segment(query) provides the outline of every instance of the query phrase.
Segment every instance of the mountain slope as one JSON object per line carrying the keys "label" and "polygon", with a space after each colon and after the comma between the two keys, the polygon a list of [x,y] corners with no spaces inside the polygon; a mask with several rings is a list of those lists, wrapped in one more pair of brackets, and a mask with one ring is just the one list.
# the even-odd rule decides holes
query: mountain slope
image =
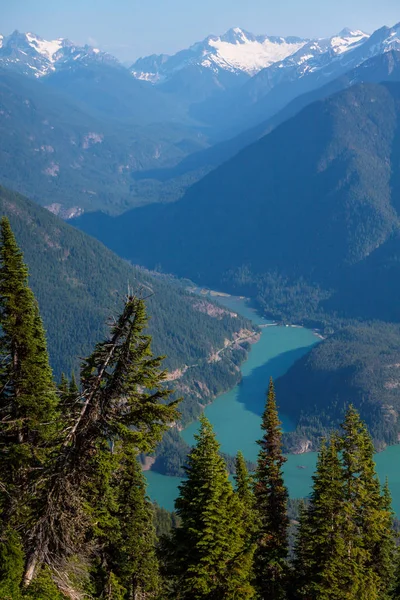
{"label": "mountain slope", "polygon": [[[158,191],[152,182],[137,183],[131,172],[162,165],[167,166],[175,164],[189,153],[207,142],[197,131],[175,124],[140,127],[126,122],[119,123],[89,114],[82,106],[59,91],[40,81],[5,71],[0,71],[0,183],[29,195],[37,201],[60,211],[65,217],[80,211],[94,208],[117,212],[158,197]],[[142,84],[133,80],[132,84]]]}
{"label": "mountain slope", "polygon": [[400,24],[393,27],[384,27],[368,36],[362,32],[345,30],[339,34],[327,40],[313,40],[293,55],[261,71],[242,87],[219,100],[220,105],[207,105],[206,101],[193,109],[193,114],[200,118],[205,119],[222,130],[225,137],[227,132],[239,132],[271,117],[296,97],[322,86],[377,55],[400,48]]}
{"label": "mountain slope", "polygon": [[185,175],[193,183],[201,178],[202,173],[210,171],[233,157],[244,148],[260,139],[284,122],[299,113],[303,108],[316,101],[324,99],[357,83],[378,83],[392,81],[400,81],[400,51],[392,50],[374,57],[366,61],[359,66],[325,85],[296,98],[274,116],[232,138],[190,155],[173,167],[140,172],[135,177],[144,178],[154,178],[161,181],[170,181],[177,177]]}
{"label": "mountain slope", "polygon": [[40,78],[56,70],[72,64],[99,64],[116,66],[119,64],[116,58],[88,45],[80,46],[66,39],[46,40],[32,33],[21,33],[15,30],[10,36],[0,36],[0,67],[33,77]]}
{"label": "mountain slope", "polygon": [[128,70],[121,66],[117,67],[103,64],[73,64],[48,75],[44,80],[46,84],[67,95],[72,99],[79,102],[82,107],[93,116],[142,125],[167,121],[174,121],[178,123],[191,123],[186,116],[186,109],[180,102],[163,93],[146,81],[139,81],[132,77]]}
{"label": "mountain slope", "polygon": [[[153,349],[156,354],[168,356],[164,364],[172,373],[173,385],[178,392],[184,392],[185,401],[182,407],[183,420],[189,420],[200,411],[199,402],[207,403],[220,391],[225,391],[238,382],[240,373],[237,366],[246,354],[239,341],[234,343],[236,339],[254,334],[250,323],[236,314],[215,307],[212,303],[187,293],[175,283],[166,278],[155,278],[150,273],[131,266],[108,250],[102,244],[71,227],[41,207],[21,196],[0,187],[0,213],[8,217],[29,268],[31,285],[38,300],[48,336],[51,362],[58,377],[62,371],[68,373],[77,367],[80,358],[86,356],[104,333],[106,319],[117,314],[129,286],[136,292],[148,298],[148,310],[151,317],[149,330],[153,337]],[[232,340],[232,345],[223,350],[218,363],[210,360],[217,350],[225,348],[227,340]]]}
{"label": "mountain slope", "polygon": [[[316,347],[276,383],[281,409],[298,418],[296,431],[286,435],[286,449],[299,451],[316,447],[321,436],[342,419],[345,406],[352,401],[369,424],[377,446],[398,442],[400,431],[400,404],[398,400],[400,340],[400,314],[398,306],[400,271],[400,83],[360,84],[308,106],[295,116],[218,168],[190,189],[182,200],[171,206],[153,206],[133,211],[117,219],[82,217],[77,223],[98,236],[122,255],[150,266],[158,263],[164,270],[190,276],[206,283],[252,295],[269,314],[301,323],[325,324],[328,338]],[[149,234],[153,241],[146,245]]]}
{"label": "mountain slope", "polygon": [[265,35],[256,35],[238,28],[233,28],[221,36],[209,36],[204,40],[193,45],[186,50],[181,51],[172,56],[165,55],[154,55],[138,59],[130,68],[135,78],[156,82],[162,82],[170,78],[176,72],[184,69],[190,65],[200,66],[214,70],[225,70],[231,72],[244,72],[249,75],[253,75],[262,69],[293,54],[309,41],[295,37],[273,37]]}
{"label": "mountain slope", "polygon": [[398,130],[400,84],[371,85],[357,85],[323,101],[314,103],[208,175],[188,191],[183,199],[171,206],[153,206],[133,211],[116,220],[88,215],[79,221],[79,226],[96,235],[121,255],[148,266],[161,265],[164,270],[189,276],[196,280],[216,284],[231,271],[244,267],[255,276],[275,272],[293,279],[301,277],[328,287],[336,284],[344,269],[363,260],[385,242],[398,227],[398,217],[392,178],[394,153],[400,142]]}
{"label": "mountain slope", "polygon": [[359,410],[363,418],[367,423],[377,449],[382,449],[385,445],[398,443],[400,434],[400,400],[398,391],[400,384],[399,356],[400,350],[400,329],[399,325],[376,322],[347,326],[313,348],[310,353],[298,360],[285,375],[277,380],[276,389],[281,410],[293,415],[298,424],[296,431],[285,435],[286,450],[298,452],[302,448],[314,449],[318,448],[321,436],[326,435],[341,422],[347,406],[351,403]]}

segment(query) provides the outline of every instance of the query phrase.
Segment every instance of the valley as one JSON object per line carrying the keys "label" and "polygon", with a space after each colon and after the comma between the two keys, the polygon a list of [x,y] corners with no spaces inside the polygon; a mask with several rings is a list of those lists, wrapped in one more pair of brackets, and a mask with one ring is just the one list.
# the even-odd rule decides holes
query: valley
{"label": "valley", "polygon": [[[276,25],[258,18],[266,7],[218,10],[218,1],[204,0],[197,18],[159,3],[155,9],[143,3],[106,10],[107,0],[90,9],[68,4],[74,23],[55,5],[47,20],[32,19],[32,31],[21,18],[0,37],[0,585],[0,598],[19,600],[233,600],[400,600],[400,115],[400,26],[391,13],[368,20],[365,6],[356,27],[349,10],[341,9],[351,27],[344,27],[323,7],[324,20],[295,5],[280,20],[283,35],[271,35]],[[231,23],[236,11],[257,33]],[[64,27],[49,26],[57,14]],[[95,27],[100,14],[103,20],[102,33]]]}
{"label": "valley", "polygon": [[[246,459],[252,463],[256,462],[259,448],[256,442],[261,436],[261,414],[264,408],[266,386],[269,378],[273,377],[279,390],[279,378],[286,373],[294,363],[309,352],[311,348],[322,341],[315,332],[303,328],[274,326],[266,328],[264,318],[260,317],[256,310],[250,307],[246,299],[218,295],[218,302],[241,314],[262,328],[261,339],[252,347],[247,359],[241,366],[242,380],[234,389],[217,397],[212,403],[205,407],[205,414],[212,424],[221,444],[221,451],[233,457],[239,451],[243,452]],[[307,443],[300,447],[292,449],[292,454],[286,455],[287,461],[284,466],[284,480],[291,498],[306,498],[310,493],[318,454]],[[390,483],[394,511],[400,519],[400,472],[397,466],[400,460],[400,445],[396,444],[387,448],[375,455],[378,476],[383,483],[387,477]],[[148,484],[148,497],[171,512],[174,508],[174,502],[178,495],[178,487],[184,479],[173,475],[168,476],[150,469],[145,473]],[[190,447],[194,442],[194,436],[198,430],[198,423],[194,422],[179,433]],[[295,428],[295,421],[287,414],[280,412],[283,432],[289,432]]]}

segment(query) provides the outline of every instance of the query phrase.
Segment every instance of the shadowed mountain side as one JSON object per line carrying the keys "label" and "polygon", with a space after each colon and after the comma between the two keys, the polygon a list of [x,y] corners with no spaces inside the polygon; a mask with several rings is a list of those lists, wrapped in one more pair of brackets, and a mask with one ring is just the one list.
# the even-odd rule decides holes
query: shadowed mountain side
{"label": "shadowed mountain side", "polygon": [[199,174],[216,167],[228,160],[247,146],[257,141],[287,120],[294,116],[311,103],[324,99],[357,83],[379,83],[400,80],[400,52],[392,51],[372,58],[344,75],[317,89],[297,97],[284,108],[271,118],[245,131],[234,138],[223,141],[208,148],[192,154],[185,158],[177,165],[171,168],[163,168],[155,170],[149,170],[135,173],[134,177],[138,180],[152,178],[161,181],[167,181],[191,172],[193,180],[199,179]]}
{"label": "shadowed mountain side", "polygon": [[297,115],[208,175],[190,189],[181,201],[170,205],[145,207],[126,213],[115,220],[89,213],[76,221],[77,226],[93,234],[123,257],[151,268],[156,267],[210,285],[218,284],[227,273],[244,265],[254,275],[276,272],[295,278],[301,277],[324,286],[335,287],[344,269],[363,260],[385,242],[398,227],[396,199],[393,195],[393,158],[400,143],[398,128],[400,109],[400,84],[368,84],[358,85],[325,100],[309,105]]}
{"label": "shadowed mountain side", "polygon": [[[106,319],[116,314],[130,285],[136,292],[148,297],[148,311],[151,316],[149,328],[153,338],[153,347],[155,354],[168,356],[164,364],[171,371],[190,365],[206,362],[216,349],[223,348],[226,340],[242,329],[251,327],[251,323],[239,316],[233,318],[227,313],[218,318],[208,315],[198,299],[167,278],[156,278],[144,270],[133,267],[108,250],[102,244],[70,226],[33,202],[15,193],[0,187],[0,213],[8,217],[18,242],[22,249],[30,271],[30,282],[37,298],[48,334],[49,348],[52,364],[58,377],[62,371],[69,373],[78,366],[80,359],[88,354],[96,342],[104,335]],[[223,381],[222,392],[236,383],[238,374],[232,377],[232,364],[226,366],[221,360],[218,373],[208,370],[207,381],[203,382],[201,368],[196,373],[196,380],[203,384],[217,387]],[[184,383],[192,385],[190,369]],[[246,357],[244,352],[237,359],[238,363]]]}
{"label": "shadowed mountain side", "polygon": [[347,406],[351,403],[360,411],[362,418],[366,420],[377,446],[381,448],[384,443],[397,443],[399,432],[400,398],[398,392],[400,381],[399,353],[400,349],[400,325],[375,323],[346,327],[316,346],[306,355],[300,358],[276,383],[276,391],[280,409],[298,419],[298,432],[315,443],[319,440],[313,437],[313,432],[318,431],[320,437],[323,431],[337,426],[341,419]]}

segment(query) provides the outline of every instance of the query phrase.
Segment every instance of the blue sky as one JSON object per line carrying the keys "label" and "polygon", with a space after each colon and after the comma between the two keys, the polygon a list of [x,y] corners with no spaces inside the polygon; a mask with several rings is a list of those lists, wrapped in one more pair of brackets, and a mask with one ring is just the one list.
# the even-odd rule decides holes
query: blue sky
{"label": "blue sky", "polygon": [[172,53],[193,43],[212,33],[222,33],[231,27],[238,26],[253,32],[274,35],[296,35],[306,37],[326,36],[337,32],[346,26],[372,31],[385,24],[392,25],[400,21],[400,0],[112,0],[0,0],[0,33],[8,34],[15,29],[22,31],[32,31],[45,38],[66,37],[80,43],[92,43],[126,61],[152,53]]}

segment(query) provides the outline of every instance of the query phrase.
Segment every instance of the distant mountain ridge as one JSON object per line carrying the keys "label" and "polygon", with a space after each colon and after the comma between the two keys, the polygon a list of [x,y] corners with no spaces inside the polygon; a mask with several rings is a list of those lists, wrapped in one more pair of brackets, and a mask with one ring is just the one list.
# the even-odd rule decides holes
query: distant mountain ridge
{"label": "distant mountain ridge", "polygon": [[400,49],[400,23],[392,27],[382,27],[369,36],[360,31],[343,30],[339,35],[323,40],[312,40],[291,56],[262,70],[238,88],[222,95],[214,101],[206,100],[193,107],[193,116],[221,129],[221,138],[227,138],[247,129],[266,119],[270,118],[295,98],[318,88],[339,77],[375,56],[391,51]]}
{"label": "distant mountain ridge", "polygon": [[215,71],[224,70],[234,73],[243,72],[251,76],[266,67],[296,52],[310,40],[297,37],[282,37],[262,35],[255,35],[237,27],[229,30],[222,36],[212,35],[171,56],[163,54],[140,58],[131,67],[131,71],[134,77],[161,84],[179,70],[192,66],[204,67]]}
{"label": "distant mountain ridge", "polygon": [[21,73],[39,78],[49,74],[60,68],[73,64],[87,64],[94,63],[105,64],[123,67],[114,56],[87,45],[81,46],[64,38],[60,38],[53,40],[46,40],[33,33],[21,33],[17,30],[8,36],[0,36],[0,66],[4,68],[11,68]]}

